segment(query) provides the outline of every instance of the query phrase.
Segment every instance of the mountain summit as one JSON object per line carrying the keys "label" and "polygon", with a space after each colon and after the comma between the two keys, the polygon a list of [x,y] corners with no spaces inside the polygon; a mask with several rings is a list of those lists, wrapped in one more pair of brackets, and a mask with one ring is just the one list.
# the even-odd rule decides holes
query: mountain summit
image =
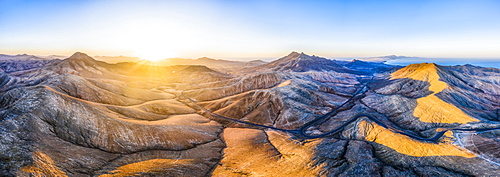
{"label": "mountain summit", "polygon": [[264,65],[258,66],[258,70],[281,71],[292,71],[296,72],[317,71],[335,71],[345,69],[334,61],[324,58],[316,56],[311,56],[304,53],[299,53],[294,51],[288,55],[272,62]]}
{"label": "mountain summit", "polygon": [[53,60],[47,63],[18,60],[0,63],[0,176],[169,176],[354,176],[498,176],[500,172],[500,96],[500,69],[470,66],[443,66],[431,63],[414,64],[404,67],[356,60],[340,61],[294,52],[272,62],[246,69],[247,63],[208,59],[184,60],[188,65],[158,66],[135,63],[111,64],[96,60],[80,51],[65,60]]}
{"label": "mountain summit", "polygon": [[94,61],[96,60],[86,54],[81,52],[75,52],[75,53],[68,58],[67,58],[68,60],[79,61]]}

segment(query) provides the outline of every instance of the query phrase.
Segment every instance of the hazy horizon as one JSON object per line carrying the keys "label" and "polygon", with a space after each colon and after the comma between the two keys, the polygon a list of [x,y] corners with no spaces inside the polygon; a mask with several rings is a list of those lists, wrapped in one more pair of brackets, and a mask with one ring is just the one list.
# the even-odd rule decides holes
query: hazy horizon
{"label": "hazy horizon", "polygon": [[[378,62],[372,59],[383,59],[385,64],[404,66],[415,63],[435,63],[441,65],[449,66],[470,64],[478,66],[487,67],[491,67],[500,68],[500,59],[476,58],[432,58],[428,57],[408,56],[389,55],[385,56],[359,57],[336,57],[318,56],[325,58],[335,60],[345,61],[349,61],[355,59],[366,61]],[[168,58],[162,59],[164,60],[177,58],[184,59],[188,59],[195,60],[201,58],[209,58],[218,60],[241,61],[261,60],[267,62],[271,62],[278,59],[284,57],[290,53],[286,53],[278,57],[262,57],[256,58],[252,57],[240,58],[217,58],[208,56],[204,56],[193,58],[186,58],[180,57]],[[144,59],[138,57],[121,55],[117,56],[106,56],[94,55],[90,53],[86,53],[97,60],[105,61],[109,63],[130,62],[136,62]],[[8,54],[0,53],[1,54],[14,56],[17,55],[31,55],[41,57],[58,56],[60,60],[72,56],[70,55],[66,56],[64,55],[36,55],[24,53],[20,54]],[[310,55],[316,55],[311,53],[304,53]],[[290,51],[293,52],[301,52],[299,51]],[[386,58],[391,57],[393,58]]]}
{"label": "hazy horizon", "polygon": [[38,55],[70,55],[75,51],[80,51],[94,55],[106,56],[163,57],[197,58],[203,56],[226,59],[249,58],[277,58],[290,51],[303,51],[311,54],[328,57],[367,57],[393,55],[412,56],[431,58],[486,58],[492,60],[500,58],[500,24],[495,22],[500,18],[500,2],[484,0],[476,1],[341,1],[236,1],[158,1],[154,0],[145,2],[129,1],[78,1],[64,2],[53,0],[31,1],[17,0],[19,1],[0,1],[0,53],[11,54],[28,53]]}

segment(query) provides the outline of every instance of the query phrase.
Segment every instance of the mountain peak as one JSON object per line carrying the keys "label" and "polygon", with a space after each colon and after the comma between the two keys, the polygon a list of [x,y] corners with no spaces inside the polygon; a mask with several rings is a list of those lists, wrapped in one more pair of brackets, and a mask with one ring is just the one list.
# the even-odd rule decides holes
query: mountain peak
{"label": "mountain peak", "polygon": [[197,59],[199,61],[211,61],[216,60],[208,57],[202,57]]}
{"label": "mountain peak", "polygon": [[80,52],[76,52],[71,56],[69,57],[80,57],[84,56],[89,57],[87,54]]}
{"label": "mountain peak", "polygon": [[411,64],[401,69],[401,71],[410,72],[408,73],[419,72],[432,70],[433,71],[437,69],[437,65],[434,63],[417,63],[415,64]]}
{"label": "mountain peak", "polygon": [[179,71],[180,72],[186,72],[190,73],[197,72],[217,72],[203,65],[189,65],[189,66]]}
{"label": "mountain peak", "polygon": [[282,61],[286,61],[303,60],[313,60],[317,58],[318,59],[325,59],[323,58],[314,56],[310,56],[306,54],[303,52],[299,53],[294,51],[292,52],[286,56],[279,59],[276,61],[280,60]]}
{"label": "mountain peak", "polygon": [[394,73],[393,74],[393,75],[397,75],[397,78],[402,78],[407,77],[407,75],[424,72],[436,72],[438,67],[437,66],[435,63],[418,63],[416,64],[411,64],[403,68],[402,68]]}
{"label": "mountain peak", "polygon": [[431,85],[429,89],[435,92],[436,93],[441,91],[445,89],[446,88],[446,84],[444,82],[440,81],[440,77],[438,73],[440,70],[438,66],[434,63],[419,63],[417,64],[411,64],[403,68],[402,68],[391,74],[391,78],[393,79],[406,78],[410,78],[415,80],[426,81],[430,83]]}
{"label": "mountain peak", "polygon": [[106,62],[104,62],[95,60],[95,59],[84,53],[80,52],[76,52],[68,58],[64,60],[63,59],[63,63],[67,63],[71,65],[72,67],[77,65],[83,67],[96,67],[94,66],[101,64]]}
{"label": "mountain peak", "polygon": [[289,71],[302,72],[314,70],[315,71],[329,71],[342,69],[344,68],[333,61],[328,59],[316,56],[311,56],[306,54],[302,52],[300,53],[294,51],[286,56],[278,59],[267,64],[259,66],[262,70],[281,71]]}
{"label": "mountain peak", "polygon": [[302,54],[294,51],[292,51],[292,52],[284,57],[283,57],[278,60],[283,59],[289,60],[291,59],[295,59],[301,55]]}
{"label": "mountain peak", "polygon": [[84,53],[80,52],[75,52],[75,53],[68,58],[68,59],[75,60],[94,60],[93,58]]}

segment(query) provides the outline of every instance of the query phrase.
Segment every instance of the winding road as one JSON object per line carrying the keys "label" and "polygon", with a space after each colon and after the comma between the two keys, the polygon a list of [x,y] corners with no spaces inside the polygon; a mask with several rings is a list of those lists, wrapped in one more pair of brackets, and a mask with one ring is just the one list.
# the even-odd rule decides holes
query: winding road
{"label": "winding road", "polygon": [[343,131],[346,126],[354,122],[363,117],[365,117],[375,123],[396,133],[404,135],[416,140],[430,142],[435,143],[448,131],[456,130],[456,131],[479,132],[489,131],[494,130],[500,130],[500,127],[472,129],[454,128],[445,129],[445,130],[437,132],[434,136],[430,137],[422,137],[394,127],[388,125],[380,120],[374,116],[367,114],[359,114],[350,119],[343,124],[336,128],[327,132],[321,134],[313,135],[307,133],[306,131],[315,124],[321,121],[336,115],[339,111],[339,109],[343,107],[353,100],[358,96],[366,92],[368,87],[367,85],[373,80],[373,75],[371,79],[366,82],[347,100],[336,108],[329,112],[305,124],[298,129],[295,130],[283,129],[271,126],[263,125],[231,118],[216,114],[198,105],[196,100],[190,98],[181,91],[181,96],[186,98],[195,105],[201,110],[209,114],[214,117],[239,123],[257,127],[266,128],[274,130],[286,132],[295,134],[306,139],[320,138],[329,136],[334,135]]}

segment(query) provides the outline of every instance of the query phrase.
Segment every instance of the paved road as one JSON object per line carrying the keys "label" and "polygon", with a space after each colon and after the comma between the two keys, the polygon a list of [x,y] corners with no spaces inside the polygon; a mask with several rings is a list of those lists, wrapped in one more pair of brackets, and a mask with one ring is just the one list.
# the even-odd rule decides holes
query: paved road
{"label": "paved road", "polygon": [[363,83],[359,90],[358,90],[347,100],[339,106],[331,111],[305,124],[298,129],[294,130],[283,129],[266,125],[262,125],[250,122],[227,117],[220,115],[214,113],[198,105],[196,101],[188,97],[183,93],[180,95],[185,97],[189,100],[201,110],[208,113],[213,117],[217,118],[231,121],[252,126],[271,129],[295,134],[306,139],[320,138],[334,135],[343,131],[346,126],[354,122],[359,119],[364,117],[381,126],[392,131],[409,137],[418,140],[422,141],[435,142],[439,139],[444,135],[446,131],[456,130],[458,131],[481,132],[495,130],[499,130],[500,127],[490,128],[470,129],[452,128],[437,132],[435,136],[427,138],[416,135],[407,131],[396,128],[388,125],[377,118],[369,114],[359,114],[350,119],[340,126],[330,131],[321,134],[313,135],[306,133],[307,130],[318,122],[326,120],[331,117],[336,115],[340,111],[338,110],[351,102],[357,97],[369,90],[367,86],[372,80],[373,78],[368,81]]}

